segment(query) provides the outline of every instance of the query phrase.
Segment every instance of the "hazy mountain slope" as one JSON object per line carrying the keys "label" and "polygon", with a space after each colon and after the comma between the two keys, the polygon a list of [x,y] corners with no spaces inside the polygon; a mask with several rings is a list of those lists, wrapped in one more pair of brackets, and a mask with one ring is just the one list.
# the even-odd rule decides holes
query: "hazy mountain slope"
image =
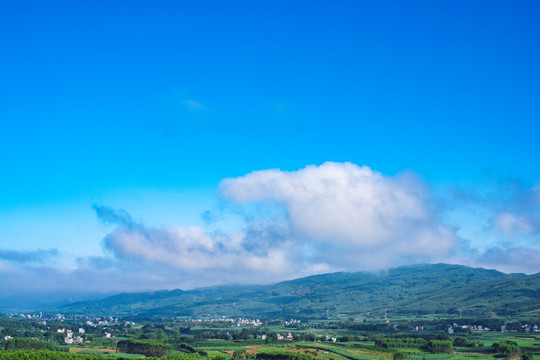
{"label": "hazy mountain slope", "polygon": [[84,302],[67,305],[58,309],[64,313],[105,314],[147,316],[242,316],[271,318],[281,316],[320,318],[340,314],[353,316],[363,313],[379,313],[386,309],[391,316],[436,313],[441,314],[456,313],[461,309],[465,315],[479,316],[491,312],[499,314],[510,314],[539,311],[540,307],[540,274],[529,276],[522,274],[506,274],[492,270],[478,269],[455,265],[438,264],[401,267],[377,274],[364,272],[327,274],[308,277],[266,286],[221,286],[184,291],[180,290],[133,294],[121,294],[98,301]]}
{"label": "hazy mountain slope", "polygon": [[508,278],[493,281],[483,282],[475,282],[464,286],[460,286],[433,293],[423,298],[401,304],[402,311],[421,308],[432,310],[435,303],[442,309],[449,309],[450,312],[457,312],[459,308],[465,310],[471,313],[481,313],[492,312],[496,314],[513,315],[526,313],[530,313],[540,310],[540,274]]}

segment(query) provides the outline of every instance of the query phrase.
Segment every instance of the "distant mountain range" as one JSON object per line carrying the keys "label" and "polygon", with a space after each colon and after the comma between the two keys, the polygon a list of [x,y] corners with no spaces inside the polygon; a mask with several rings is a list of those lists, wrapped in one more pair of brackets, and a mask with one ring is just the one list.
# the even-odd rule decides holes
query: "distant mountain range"
{"label": "distant mountain range", "polygon": [[166,317],[173,316],[195,318],[210,317],[293,318],[316,319],[363,316],[381,318],[385,309],[389,317],[407,317],[426,314],[457,315],[461,309],[463,316],[522,315],[540,317],[540,275],[506,274],[497,271],[456,265],[437,264],[400,267],[377,274],[367,272],[345,273],[336,273],[312,276],[265,286],[217,286],[186,291],[178,290],[141,293],[126,293],[108,297],[102,300],[79,302],[59,307],[58,311],[65,313],[147,317]]}

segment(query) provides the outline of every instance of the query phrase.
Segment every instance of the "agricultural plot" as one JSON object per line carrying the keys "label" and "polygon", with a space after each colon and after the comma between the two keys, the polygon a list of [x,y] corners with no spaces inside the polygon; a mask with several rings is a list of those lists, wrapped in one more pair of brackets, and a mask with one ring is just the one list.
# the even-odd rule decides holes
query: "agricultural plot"
{"label": "agricultural plot", "polygon": [[64,336],[74,330],[59,333],[67,328],[79,329],[80,324],[52,323],[47,327],[35,321],[19,320],[3,320],[4,340],[0,339],[0,359],[32,359],[33,354],[39,354],[35,359],[104,359],[155,358],[183,360],[401,360],[491,360],[495,359],[524,360],[540,359],[540,333],[515,331],[502,333],[494,331],[460,330],[456,324],[457,334],[447,334],[449,320],[423,321],[423,326],[417,325],[417,320],[402,323],[397,327],[405,330],[397,331],[395,327],[387,323],[372,324],[356,323],[350,320],[346,323],[336,322],[314,322],[291,325],[284,323],[252,327],[230,326],[201,327],[187,326],[185,322],[148,322],[131,326],[108,324],[102,328],[87,327],[83,343],[63,345]]}

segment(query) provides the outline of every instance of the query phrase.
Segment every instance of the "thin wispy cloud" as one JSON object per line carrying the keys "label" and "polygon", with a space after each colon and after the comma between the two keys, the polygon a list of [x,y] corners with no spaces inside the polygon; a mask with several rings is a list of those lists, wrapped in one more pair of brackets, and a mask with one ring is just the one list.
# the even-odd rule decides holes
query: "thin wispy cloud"
{"label": "thin wispy cloud", "polygon": [[493,217],[492,222],[494,227],[499,231],[511,239],[520,238],[526,238],[540,245],[540,186],[536,186],[529,188],[520,186],[506,199],[498,205],[498,211]]}
{"label": "thin wispy cloud", "polygon": [[190,99],[186,99],[181,101],[181,102],[187,109],[189,111],[193,113],[197,113],[206,112],[207,110],[206,106],[200,102],[196,100]]}
{"label": "thin wispy cloud", "polygon": [[59,256],[59,252],[58,249],[51,249],[43,250],[39,249],[35,251],[21,251],[0,249],[0,260],[6,261],[14,263],[26,264],[31,263],[42,263],[51,259]]}
{"label": "thin wispy cloud", "polygon": [[540,185],[528,186],[516,180],[512,181],[496,181],[482,188],[452,189],[450,200],[445,203],[446,211],[456,210],[464,212],[468,216],[478,218],[478,237],[490,237],[499,239],[499,246],[505,244],[507,248],[519,246],[533,246],[540,250]]}
{"label": "thin wispy cloud", "polygon": [[114,209],[110,207],[101,205],[93,204],[92,208],[96,213],[99,220],[106,224],[111,224],[120,225],[124,227],[131,227],[135,224],[133,220],[129,214],[125,211],[121,209]]}

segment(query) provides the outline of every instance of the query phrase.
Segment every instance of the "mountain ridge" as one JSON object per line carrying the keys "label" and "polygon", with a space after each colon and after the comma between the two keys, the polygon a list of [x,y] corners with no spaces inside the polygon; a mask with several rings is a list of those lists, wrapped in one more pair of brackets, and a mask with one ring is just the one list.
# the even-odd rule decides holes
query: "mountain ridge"
{"label": "mountain ridge", "polygon": [[363,272],[340,272],[310,276],[267,285],[226,285],[186,290],[165,290],[149,292],[119,294],[99,300],[73,303],[62,306],[56,309],[63,313],[94,314],[122,316],[157,317],[250,317],[273,318],[278,317],[331,318],[381,312],[385,309],[394,316],[406,316],[428,314],[456,314],[459,310],[474,316],[492,315],[540,314],[540,275],[507,274],[494,270],[467,267],[462,265],[434,264],[420,264],[391,269],[379,273]]}

